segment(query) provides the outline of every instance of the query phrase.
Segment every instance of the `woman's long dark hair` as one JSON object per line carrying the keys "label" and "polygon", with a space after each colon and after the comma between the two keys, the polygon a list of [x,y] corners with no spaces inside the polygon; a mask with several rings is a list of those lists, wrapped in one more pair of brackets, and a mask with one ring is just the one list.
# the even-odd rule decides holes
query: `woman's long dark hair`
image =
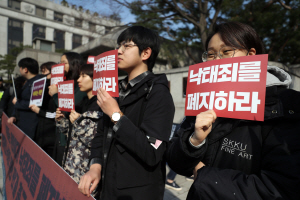
{"label": "woman's long dark hair", "polygon": [[84,64],[83,60],[80,54],[79,54],[75,52],[67,52],[62,55],[62,56],[65,55],[68,61],[69,65],[69,71],[65,74],[66,78],[66,80],[74,80],[76,84],[76,82],[79,77],[79,72],[80,66]]}

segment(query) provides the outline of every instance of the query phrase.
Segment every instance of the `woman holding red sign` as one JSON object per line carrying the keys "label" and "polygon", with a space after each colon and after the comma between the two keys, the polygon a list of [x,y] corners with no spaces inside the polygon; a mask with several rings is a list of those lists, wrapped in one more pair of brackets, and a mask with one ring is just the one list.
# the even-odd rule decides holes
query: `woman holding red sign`
{"label": "woman holding red sign", "polygon": [[78,184],[81,176],[85,174],[89,170],[88,166],[91,144],[91,140],[93,139],[97,129],[98,122],[102,116],[102,112],[100,108],[97,104],[97,97],[92,94],[93,82],[93,64],[86,64],[81,67],[79,79],[77,81],[81,92],[85,92],[87,95],[79,104],[76,109],[76,111],[72,110],[69,116],[69,121],[65,116],[58,108],[56,112],[56,126],[63,132],[68,133],[71,129],[71,134],[68,139],[68,145],[64,155],[63,164],[63,168]]}
{"label": "woman holding red sign", "polygon": [[[264,122],[225,118],[217,118],[216,113],[212,110],[200,113],[195,117],[186,117],[181,126],[168,151],[167,162],[174,171],[185,176],[195,175],[195,180],[189,191],[187,200],[206,199],[299,199],[300,195],[300,146],[300,127],[299,123],[300,117],[300,93],[287,88],[291,82],[291,78],[285,71],[273,66],[268,66]],[[202,54],[203,61],[260,54],[265,53],[261,40],[253,28],[245,24],[234,22],[229,22],[217,25],[215,30],[208,39],[206,43],[207,51]]]}
{"label": "woman holding red sign", "polygon": [[[75,110],[77,110],[77,106],[86,95],[86,93],[80,91],[79,86],[78,88],[77,80],[79,77],[79,70],[80,66],[84,64],[82,57],[77,53],[75,52],[67,52],[62,55],[61,60],[61,64],[62,62],[65,66],[65,78],[64,76],[65,81],[72,80],[74,80],[74,92]],[[56,141],[53,155],[53,159],[60,165],[62,165],[62,160],[65,149],[67,145],[67,141],[64,134],[57,132],[56,135]],[[53,99],[57,107],[58,107],[58,89],[57,85],[53,84],[54,85],[49,86],[49,94]],[[64,114],[68,115],[67,113]]]}

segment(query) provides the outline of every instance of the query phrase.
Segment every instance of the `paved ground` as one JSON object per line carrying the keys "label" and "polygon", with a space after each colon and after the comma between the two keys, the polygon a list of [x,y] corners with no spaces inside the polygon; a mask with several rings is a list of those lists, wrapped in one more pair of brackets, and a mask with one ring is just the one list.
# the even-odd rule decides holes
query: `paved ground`
{"label": "paved ground", "polygon": [[[181,187],[182,187],[182,190],[178,191],[177,191],[170,189],[166,189],[165,192],[164,196],[164,200],[185,200],[189,189],[192,183],[192,181],[187,181],[184,176],[177,175],[175,179],[176,183]],[[2,158],[1,153],[0,153],[0,200],[4,199],[2,197],[3,179],[2,160]],[[0,138],[0,146],[1,147],[1,140]],[[169,169],[167,167],[167,173]],[[0,147],[0,152],[2,151]]]}
{"label": "paved ground", "polygon": [[[167,189],[166,187],[165,191],[164,200],[185,200],[187,196],[188,191],[193,182],[191,181],[187,181],[184,176],[178,175],[175,178],[176,183],[181,187],[182,187],[182,190],[178,191],[173,190],[171,189]],[[168,172],[168,169],[167,170]]]}

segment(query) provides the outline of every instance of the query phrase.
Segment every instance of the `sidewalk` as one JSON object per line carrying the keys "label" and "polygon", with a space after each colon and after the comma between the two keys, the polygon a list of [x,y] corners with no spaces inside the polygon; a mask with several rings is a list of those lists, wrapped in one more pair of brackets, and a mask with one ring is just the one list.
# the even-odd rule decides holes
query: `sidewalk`
{"label": "sidewalk", "polygon": [[[186,200],[187,195],[190,187],[192,185],[193,181],[187,181],[184,176],[178,175],[175,178],[176,183],[181,187],[182,187],[182,190],[178,191],[177,191],[170,189],[165,188],[164,200]],[[167,166],[167,168],[167,173],[169,170]]]}

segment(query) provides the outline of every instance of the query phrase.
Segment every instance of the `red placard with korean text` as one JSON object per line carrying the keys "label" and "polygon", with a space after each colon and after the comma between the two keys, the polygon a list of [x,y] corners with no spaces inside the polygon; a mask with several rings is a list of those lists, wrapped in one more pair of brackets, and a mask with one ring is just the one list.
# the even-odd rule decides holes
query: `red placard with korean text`
{"label": "red placard with korean text", "polygon": [[101,54],[95,57],[94,67],[93,80],[93,95],[97,95],[97,89],[99,88],[103,88],[113,97],[117,97],[119,96],[118,83],[118,60],[117,62],[118,56],[118,50],[113,50]]}
{"label": "red placard with korean text", "polygon": [[12,200],[22,199],[33,200],[66,200],[70,199],[75,200],[95,199],[93,198],[89,198],[83,195],[78,189],[78,184],[50,157],[34,142],[15,125],[7,124],[8,117],[3,112],[2,119],[2,137],[1,146],[3,158],[3,183],[5,187],[2,188],[2,194],[5,199]]}
{"label": "red placard with korean text", "polygon": [[64,64],[56,64],[58,65],[53,65],[51,69],[51,81],[50,85],[55,84],[57,84],[59,82],[63,82],[64,80]]}
{"label": "red placard with korean text", "polygon": [[224,117],[250,120],[263,121],[264,117],[266,82],[268,58],[267,54],[260,55],[239,57],[238,57],[215,60],[190,66],[188,76],[186,93],[185,112],[185,116],[195,116],[201,112],[208,110],[214,110],[218,117]]}
{"label": "red placard with korean text", "polygon": [[75,110],[74,93],[74,80],[68,80],[70,81],[66,81],[58,83],[58,105],[61,111],[65,111],[70,112],[71,110]]}
{"label": "red placard with korean text", "polygon": [[95,56],[88,56],[87,63],[88,64],[94,64]]}

